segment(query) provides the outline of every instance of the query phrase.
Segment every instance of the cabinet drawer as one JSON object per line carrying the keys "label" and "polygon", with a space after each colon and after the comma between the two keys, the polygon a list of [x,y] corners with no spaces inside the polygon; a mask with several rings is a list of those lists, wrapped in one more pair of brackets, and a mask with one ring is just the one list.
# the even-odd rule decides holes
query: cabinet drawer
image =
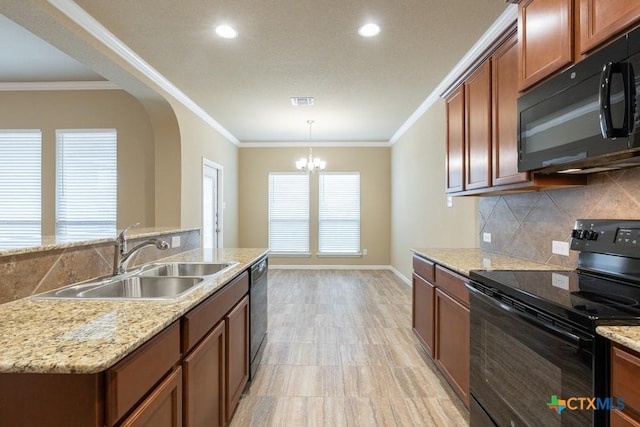
{"label": "cabinet drawer", "polygon": [[415,273],[423,278],[432,282],[434,281],[434,268],[435,264],[428,260],[419,256],[414,255],[413,260],[413,269]]}
{"label": "cabinet drawer", "polygon": [[435,283],[437,287],[442,289],[462,302],[468,307],[469,305],[469,298],[468,293],[464,285],[467,278],[438,265],[435,268]]}
{"label": "cabinet drawer", "polygon": [[182,350],[185,354],[198,342],[233,308],[242,297],[248,293],[249,287],[249,276],[247,272],[244,272],[230,283],[182,317]]}
{"label": "cabinet drawer", "polygon": [[180,329],[177,321],[107,371],[107,425],[112,426],[124,415],[158,383],[180,360]]}
{"label": "cabinet drawer", "polygon": [[614,344],[611,348],[611,370],[612,396],[614,400],[619,397],[624,399],[625,407],[625,412],[632,411],[640,415],[640,389],[638,388],[636,379],[640,376],[640,355],[619,347]]}

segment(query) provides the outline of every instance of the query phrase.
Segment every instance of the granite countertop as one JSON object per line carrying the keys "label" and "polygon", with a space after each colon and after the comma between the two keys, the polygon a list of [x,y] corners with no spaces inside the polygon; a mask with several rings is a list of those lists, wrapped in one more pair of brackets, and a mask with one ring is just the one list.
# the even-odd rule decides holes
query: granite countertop
{"label": "granite countertop", "polygon": [[640,352],[640,326],[598,326],[595,331],[600,335],[612,341],[627,347],[637,352]]}
{"label": "granite countertop", "polygon": [[485,251],[477,248],[417,248],[411,250],[416,254],[429,259],[458,273],[467,276],[471,270],[567,270],[567,268],[558,266],[539,263],[520,259]]}
{"label": "granite countertop", "polygon": [[202,287],[175,301],[37,300],[26,298],[0,305],[0,373],[18,372],[29,373],[95,373],[103,371],[113,365],[223,286],[267,253],[267,249],[256,248],[248,249],[192,250],[161,261],[216,262],[235,261],[239,263],[218,276],[206,280]]}
{"label": "granite countertop", "polygon": [[[96,237],[92,239],[72,240],[66,241],[59,236],[39,236],[36,245],[33,238],[22,240],[18,238],[5,239],[0,241],[0,256],[19,255],[35,252],[73,247],[88,246],[103,243],[114,242],[118,232],[114,232],[113,236],[103,237]],[[199,228],[154,227],[146,228],[132,228],[126,234],[127,239],[138,239],[172,233],[185,232],[199,230]]]}

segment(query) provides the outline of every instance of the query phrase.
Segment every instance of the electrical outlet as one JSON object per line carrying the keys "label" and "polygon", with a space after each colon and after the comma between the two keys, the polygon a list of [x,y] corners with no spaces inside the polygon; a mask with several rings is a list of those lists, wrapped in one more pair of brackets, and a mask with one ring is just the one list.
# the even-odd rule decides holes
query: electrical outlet
{"label": "electrical outlet", "polygon": [[485,232],[483,234],[483,242],[491,243],[491,233]]}
{"label": "electrical outlet", "polygon": [[172,236],[171,241],[171,247],[174,248],[180,247],[181,241],[180,236]]}
{"label": "electrical outlet", "polygon": [[568,242],[560,241],[554,241],[556,240],[552,241],[552,253],[559,255],[568,256],[569,256],[569,244]]}
{"label": "electrical outlet", "polygon": [[363,256],[367,256],[368,254],[368,253],[367,249],[363,249]]}

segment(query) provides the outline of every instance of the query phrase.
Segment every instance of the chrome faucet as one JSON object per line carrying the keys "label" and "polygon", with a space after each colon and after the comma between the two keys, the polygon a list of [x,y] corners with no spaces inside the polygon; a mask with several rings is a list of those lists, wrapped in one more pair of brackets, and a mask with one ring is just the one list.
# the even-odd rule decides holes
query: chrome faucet
{"label": "chrome faucet", "polygon": [[127,251],[127,241],[125,234],[128,230],[140,224],[136,223],[127,227],[120,232],[114,242],[115,248],[114,252],[113,275],[124,274],[130,261],[132,256],[145,246],[155,245],[157,249],[164,250],[168,249],[169,245],[166,241],[159,239],[148,239],[138,244],[129,251]]}

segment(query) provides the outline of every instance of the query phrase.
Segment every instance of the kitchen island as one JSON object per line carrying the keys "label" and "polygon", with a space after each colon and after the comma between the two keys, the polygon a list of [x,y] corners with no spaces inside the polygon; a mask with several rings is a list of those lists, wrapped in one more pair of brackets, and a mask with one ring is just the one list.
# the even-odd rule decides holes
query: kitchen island
{"label": "kitchen island", "polygon": [[[167,301],[67,300],[37,300],[26,298],[0,305],[0,402],[4,420],[16,426],[37,424],[38,420],[46,420],[48,425],[121,425],[132,416],[139,422],[138,410],[148,410],[144,403],[167,384],[169,406],[181,413],[181,397],[183,392],[182,371],[185,379],[200,366],[191,359],[204,344],[219,352],[221,364],[240,362],[240,374],[244,375],[248,337],[248,269],[268,254],[267,248],[246,249],[193,250],[161,260],[180,262],[238,262],[233,267],[218,275],[207,278],[199,288],[176,300]],[[127,385],[129,370],[134,377],[140,373],[148,387],[133,396],[125,395],[136,386]],[[224,350],[234,347],[233,339],[239,330],[243,335],[238,342],[241,357],[224,357]],[[220,399],[228,404],[218,415],[223,424],[229,419],[234,408],[228,403],[229,396],[223,392]],[[41,409],[36,414],[28,410],[36,401]],[[72,407],[76,413],[65,414]],[[69,399],[66,407],[57,408]],[[199,414],[189,413],[193,420]],[[213,347],[215,339],[221,346]]]}

